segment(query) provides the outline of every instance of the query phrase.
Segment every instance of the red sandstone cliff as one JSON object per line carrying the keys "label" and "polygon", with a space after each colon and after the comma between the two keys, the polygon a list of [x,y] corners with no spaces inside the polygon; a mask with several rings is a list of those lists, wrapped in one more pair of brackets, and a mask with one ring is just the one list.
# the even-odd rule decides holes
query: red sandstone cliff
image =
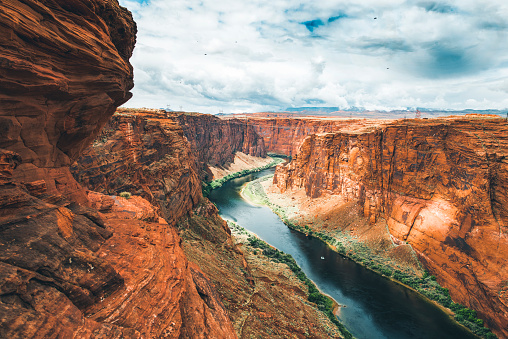
{"label": "red sandstone cliff", "polygon": [[372,222],[384,220],[393,236],[412,245],[427,267],[450,292],[453,299],[476,310],[498,334],[506,337],[508,325],[508,202],[508,123],[501,119],[464,118],[386,123],[354,131],[345,128],[338,132],[308,136],[292,163],[278,167],[273,181],[283,191],[295,188],[305,188],[307,196],[318,197],[324,192],[341,195],[351,201],[357,201],[363,208],[363,215]]}
{"label": "red sandstone cliff", "polygon": [[234,153],[239,152],[258,157],[265,157],[266,153],[264,141],[252,126],[245,121],[236,119],[222,120],[214,116],[206,114],[188,113],[170,113],[168,116],[177,121],[183,129],[185,137],[189,140],[193,152],[196,156],[198,161],[198,167],[201,171],[200,177],[207,181],[213,179],[207,165],[221,167],[234,161]]}
{"label": "red sandstone cliff", "polygon": [[110,121],[94,144],[86,150],[79,160],[71,169],[76,179],[84,186],[99,192],[116,195],[125,191],[142,196],[158,207],[162,214],[171,225],[175,224],[178,219],[190,211],[198,202],[202,196],[201,187],[196,160],[188,142],[184,137],[182,127],[176,122],[164,117],[159,119],[155,116],[146,113],[137,115],[122,114],[113,116]]}
{"label": "red sandstone cliff", "polygon": [[309,135],[319,133],[332,132],[358,121],[349,119],[333,118],[264,118],[257,117],[253,118],[249,116],[249,118],[242,120],[248,125],[253,127],[257,134],[263,138],[267,151],[292,156],[297,154],[300,146],[305,138]]}
{"label": "red sandstone cliff", "polygon": [[13,1],[2,2],[0,6],[0,19],[2,31],[0,35],[0,77],[1,127],[0,148],[6,148],[19,154],[23,160],[13,173],[15,178],[24,181],[45,180],[48,192],[53,193],[59,192],[74,199],[86,200],[69,173],[68,167],[93,140],[118,106],[127,101],[131,96],[129,90],[133,87],[132,68],[128,61],[134,47],[136,27],[129,12],[114,1],[70,1],[56,0],[34,1]]}
{"label": "red sandstone cliff", "polygon": [[0,323],[0,337],[5,338],[105,338],[148,338],[152,337],[183,338],[236,338],[231,322],[211,283],[196,266],[188,262],[180,246],[181,241],[175,228],[150,215],[136,220],[137,211],[148,208],[148,201],[131,211],[132,205],[115,212],[114,208],[119,202],[106,198],[93,204],[107,214],[102,216],[94,209],[87,207],[90,203],[84,191],[70,174],[69,166],[94,139],[118,106],[130,98],[132,85],[132,69],[128,61],[134,47],[136,28],[130,13],[115,1],[70,0],[16,1],[0,2],[1,49],[0,54]]}

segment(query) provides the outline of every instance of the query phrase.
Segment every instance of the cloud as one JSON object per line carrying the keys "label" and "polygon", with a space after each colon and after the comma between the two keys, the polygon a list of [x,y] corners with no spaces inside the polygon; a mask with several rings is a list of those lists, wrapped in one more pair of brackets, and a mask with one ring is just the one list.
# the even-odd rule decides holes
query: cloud
{"label": "cloud", "polygon": [[211,113],[274,110],[300,106],[360,106],[374,108],[397,108],[410,106],[444,108],[466,108],[470,105],[498,108],[508,107],[506,96],[507,87],[501,75],[508,76],[508,28],[504,19],[508,16],[508,6],[501,0],[486,0],[481,3],[471,0],[441,2],[414,0],[319,1],[261,0],[254,2],[195,0],[152,0],[146,1],[120,0],[121,4],[131,10],[138,25],[138,38],[132,61],[135,79],[134,97],[125,106],[170,107]]}
{"label": "cloud", "polygon": [[458,12],[457,8],[448,4],[435,2],[433,1],[427,1],[425,2],[420,2],[418,5],[423,8],[427,11],[430,12],[445,13],[449,13]]}
{"label": "cloud", "polygon": [[367,38],[367,37],[362,40],[358,42],[357,47],[364,50],[376,51],[395,52],[412,52],[413,48],[409,44],[408,42],[402,39],[385,39]]}

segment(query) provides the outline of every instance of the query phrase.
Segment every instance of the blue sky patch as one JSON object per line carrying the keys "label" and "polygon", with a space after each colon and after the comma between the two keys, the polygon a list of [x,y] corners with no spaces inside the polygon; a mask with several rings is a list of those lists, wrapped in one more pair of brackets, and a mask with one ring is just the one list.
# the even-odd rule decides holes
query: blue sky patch
{"label": "blue sky patch", "polygon": [[320,19],[317,19],[313,20],[307,21],[301,23],[306,26],[307,29],[311,32],[312,32],[317,28],[324,25],[324,22]]}
{"label": "blue sky patch", "polygon": [[330,23],[331,23],[338,20],[345,18],[348,18],[348,15],[344,13],[341,13],[335,16],[331,16],[333,17],[328,18],[327,22]]}

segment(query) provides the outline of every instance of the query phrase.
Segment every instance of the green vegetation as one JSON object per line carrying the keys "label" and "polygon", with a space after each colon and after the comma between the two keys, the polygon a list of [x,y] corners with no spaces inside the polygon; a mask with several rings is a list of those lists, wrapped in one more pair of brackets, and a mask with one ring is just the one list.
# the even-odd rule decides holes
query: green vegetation
{"label": "green vegetation", "polygon": [[293,157],[284,154],[280,154],[271,152],[267,152],[267,156],[274,158],[280,158],[287,159],[291,160],[292,158]]}
{"label": "green vegetation", "polygon": [[291,270],[308,288],[308,300],[317,305],[318,309],[324,313],[337,327],[345,338],[352,339],[352,335],[333,313],[333,308],[334,304],[331,298],[321,293],[314,284],[305,274],[297,264],[291,255],[287,254],[272,247],[265,242],[254,236],[250,235],[248,239],[248,245],[254,248],[260,249],[265,256],[278,263],[285,263]]}
{"label": "green vegetation", "polygon": [[121,192],[119,195],[119,196],[124,198],[126,199],[130,199],[131,197],[131,193],[129,192]]}
{"label": "green vegetation", "polygon": [[281,158],[273,158],[272,156],[272,161],[267,165],[256,168],[243,170],[238,172],[232,173],[222,178],[208,182],[210,183],[203,182],[202,185],[203,196],[207,197],[210,193],[211,190],[221,187],[225,183],[230,180],[252,173],[258,172],[275,166],[285,161]]}
{"label": "green vegetation", "polygon": [[[255,180],[249,183],[244,190],[244,195],[250,200],[258,204],[263,204],[271,208],[289,228],[305,234],[322,240],[337,252],[361,265],[390,279],[410,287],[429,299],[453,311],[455,320],[466,327],[475,334],[483,338],[493,339],[498,337],[483,325],[483,320],[476,318],[476,312],[460,304],[453,302],[447,289],[440,286],[435,277],[424,272],[422,277],[419,277],[417,272],[406,267],[403,267],[396,262],[375,253],[367,246],[355,239],[351,235],[335,230],[333,236],[313,230],[307,225],[303,226],[296,224],[289,220],[283,208],[270,202],[261,184],[264,180],[268,180],[273,176],[269,175]],[[424,271],[422,266],[419,272]]]}

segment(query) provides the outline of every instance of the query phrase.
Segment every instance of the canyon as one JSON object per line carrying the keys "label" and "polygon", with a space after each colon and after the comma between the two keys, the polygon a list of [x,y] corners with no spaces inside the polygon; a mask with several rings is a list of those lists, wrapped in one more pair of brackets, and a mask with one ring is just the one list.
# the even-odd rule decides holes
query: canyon
{"label": "canyon", "polygon": [[[508,222],[506,209],[508,164],[506,159],[508,122],[496,117],[469,116],[463,118],[455,117],[431,120],[370,121],[366,124],[359,122],[339,128],[333,132],[313,134],[305,138],[292,162],[284,166],[278,166],[273,181],[277,192],[290,196],[306,195],[307,207],[299,205],[302,210],[313,211],[313,217],[305,220],[313,230],[318,230],[340,224],[343,230],[352,228],[345,220],[353,221],[357,229],[350,231],[356,236],[375,226],[387,229],[395,247],[411,245],[426,268],[437,277],[441,285],[448,288],[454,300],[476,310],[491,328],[501,336],[507,337],[508,319],[507,278]],[[312,225],[313,219],[328,219],[323,225]],[[320,198],[326,200],[319,209],[317,205]],[[352,218],[350,214],[356,208],[357,216]],[[277,126],[278,133],[285,128]],[[331,198],[333,202],[326,204]]]}
{"label": "canyon", "polygon": [[313,211],[311,221],[332,215],[327,224],[338,224],[350,213],[366,230],[374,224],[388,229],[388,240],[403,248],[411,247],[428,270],[449,290],[454,300],[473,308],[500,337],[508,337],[508,236],[508,168],[506,159],[508,123],[500,118],[477,116],[423,120],[370,120],[250,117],[224,120],[207,114],[117,108],[132,97],[133,71],[129,62],[136,40],[136,27],[130,12],[114,1],[14,0],[0,4],[1,35],[0,70],[0,336],[8,338],[82,337],[135,338],[175,338],[324,337],[341,337],[334,326],[308,298],[307,288],[287,269],[260,256],[232,236],[216,207],[202,193],[202,184],[223,175],[239,157],[253,165],[270,152],[292,156],[294,161],[277,167],[271,188],[288,197],[301,195],[310,205],[324,197],[340,201]]}
{"label": "canyon", "polygon": [[[201,273],[203,281],[210,281],[216,289],[207,289],[204,298],[223,302],[230,317],[232,326],[239,337],[249,337],[253,335],[269,336],[276,326],[280,337],[289,336],[303,337],[305,333],[315,332],[315,337],[340,337],[328,328],[335,328],[316,308],[305,304],[301,299],[307,293],[305,287],[288,278],[288,274],[274,274],[281,269],[273,264],[260,263],[260,258],[254,255],[240,243],[235,243],[225,221],[219,217],[217,208],[202,195],[200,174],[207,179],[212,171],[234,164],[237,154],[242,154],[239,159],[262,159],[264,164],[271,160],[257,157],[265,154],[263,140],[244,124],[236,121],[223,121],[213,116],[193,113],[176,113],[157,110],[119,109],[93,143],[70,169],[80,183],[92,190],[89,194],[98,194],[119,199],[118,194],[126,191],[134,195],[130,198],[142,198],[174,230],[178,231],[185,257],[178,260],[195,264]],[[307,312],[298,317],[291,316],[301,308]],[[210,333],[209,337],[222,337],[216,333]],[[95,206],[100,210],[101,203]]]}
{"label": "canyon", "polygon": [[[214,205],[202,196],[202,180],[214,178],[209,166],[220,168],[234,162],[236,151],[254,157],[265,157],[263,140],[252,129],[237,121],[224,122],[212,116],[175,115],[158,117],[158,111],[135,115],[120,111],[111,119],[117,108],[132,96],[133,74],[129,61],[136,39],[136,26],[129,11],[119,6],[117,1],[46,1],[11,1],[0,5],[1,40],[0,123],[0,336],[8,338],[152,338],[231,338],[270,335],[275,329],[282,336],[340,337],[334,326],[313,304],[306,302],[306,288],[289,272],[281,274],[278,266],[241,250],[240,245],[234,243],[225,221],[220,218]],[[306,313],[293,317],[302,308]],[[131,192],[121,197],[122,190]]]}

